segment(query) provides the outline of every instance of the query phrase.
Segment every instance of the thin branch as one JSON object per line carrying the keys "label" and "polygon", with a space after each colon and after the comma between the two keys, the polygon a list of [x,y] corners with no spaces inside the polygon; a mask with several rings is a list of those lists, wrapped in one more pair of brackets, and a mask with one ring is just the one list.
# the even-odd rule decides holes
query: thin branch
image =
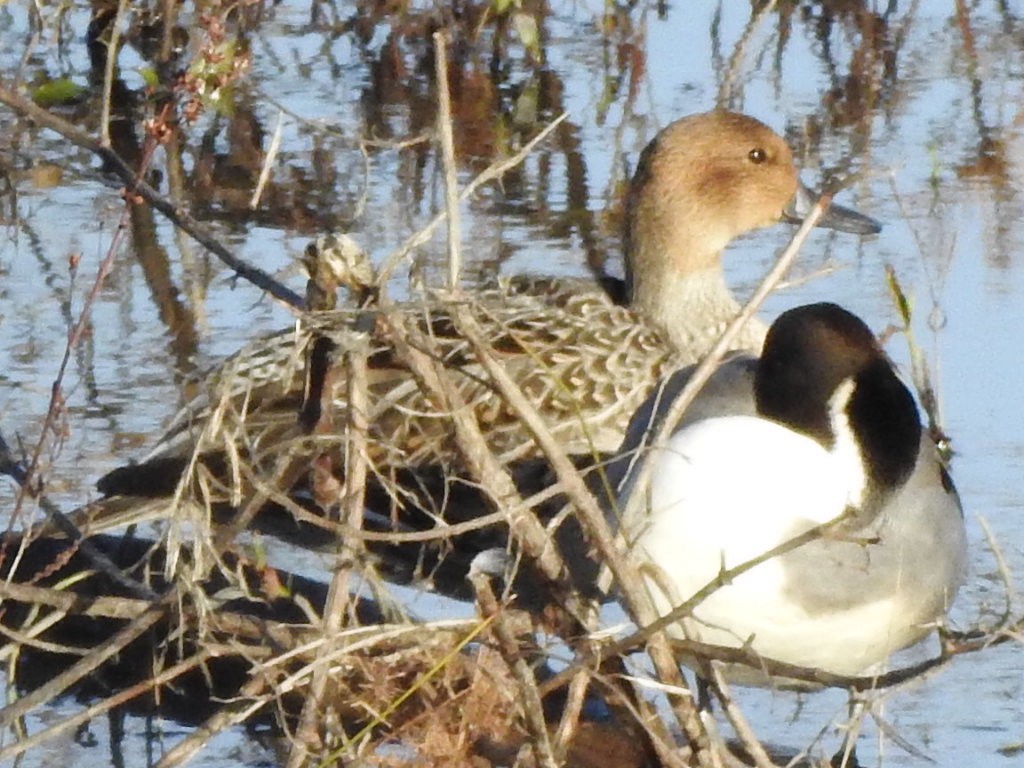
{"label": "thin branch", "polygon": [[204,650],[155,676],[108,697],[94,705],[85,708],[73,715],[29,737],[20,739],[0,750],[0,762],[10,760],[33,748],[41,745],[47,741],[82,725],[97,717],[154,689],[172,682],[177,678],[201,665],[214,654],[210,651]]}
{"label": "thin branch", "polygon": [[448,288],[455,291],[459,284],[461,269],[461,251],[460,242],[461,234],[457,171],[452,128],[451,103],[448,80],[447,40],[445,30],[440,30],[433,34],[435,50],[435,84],[437,89],[439,106],[437,123],[444,174],[445,194],[448,228]]}
{"label": "thin branch", "polygon": [[538,690],[535,675],[520,650],[519,643],[508,625],[503,609],[499,604],[490,585],[488,575],[472,571],[469,576],[482,617],[492,622],[492,631],[496,639],[501,654],[519,688],[518,704],[522,711],[526,727],[532,738],[532,744],[538,764],[546,768],[556,768],[560,764],[555,755],[544,714],[543,705]]}
{"label": "thin branch", "polygon": [[[554,438],[538,412],[495,359],[487,344],[481,327],[464,308],[455,307],[453,315],[460,332],[470,342],[479,361],[493,381],[501,395],[515,411],[536,440],[555,471],[577,513],[596,546],[602,561],[609,566],[616,578],[628,608],[642,624],[653,623],[657,614],[636,570],[628,566],[614,543],[614,535],[596,501],[562,447]],[[706,731],[698,715],[695,702],[690,697],[678,696],[671,699],[678,722],[694,750],[701,765],[711,764],[714,759]],[[649,650],[659,675],[667,683],[682,687],[682,677],[664,636],[655,635],[651,639]],[[661,755],[670,765],[678,762],[674,755]],[[575,606],[574,614],[583,617],[582,606]]]}
{"label": "thin branch", "polygon": [[54,131],[72,143],[95,154],[127,185],[131,193],[138,195],[159,212],[216,256],[239,276],[294,308],[301,309],[304,304],[302,297],[276,280],[269,274],[234,255],[209,233],[207,229],[189,214],[163,197],[147,183],[136,175],[135,171],[115,152],[94,139],[88,132],[60,118],[35,104],[23,95],[9,87],[4,80],[0,80],[0,101],[18,114],[44,128]]}
{"label": "thin branch", "polygon": [[[545,127],[513,156],[494,162],[470,182],[457,197],[460,203],[468,199],[483,185],[501,177],[505,173],[523,162],[538,144],[543,141],[568,117],[568,113],[563,112]],[[378,281],[383,297],[387,283],[393,273],[411,251],[429,240],[435,230],[447,217],[447,211],[441,211],[417,232],[411,236],[397,249],[384,260],[379,271]]]}
{"label": "thin branch", "polygon": [[[98,646],[90,653],[53,679],[0,710],[0,729],[5,728],[37,707],[59,696],[84,677],[97,669],[105,662],[165,617],[177,597],[173,588],[151,606],[144,614]],[[10,750],[20,746],[16,744],[0,752],[0,762],[21,752],[22,750],[8,754]]]}

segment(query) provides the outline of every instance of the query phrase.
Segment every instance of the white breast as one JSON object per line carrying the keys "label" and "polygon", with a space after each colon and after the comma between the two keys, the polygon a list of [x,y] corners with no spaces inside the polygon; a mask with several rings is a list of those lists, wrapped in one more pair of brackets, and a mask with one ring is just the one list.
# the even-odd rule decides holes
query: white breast
{"label": "white breast", "polygon": [[[769,420],[748,416],[731,416],[703,420],[673,435],[667,447],[656,451],[649,496],[649,524],[641,543],[658,563],[682,565],[681,572],[689,575],[697,561],[710,563],[715,576],[724,558],[726,567],[733,567],[776,546],[810,527],[832,520],[844,511],[847,500],[846,481],[839,462],[815,441]],[[685,564],[678,561],[686,554]]]}
{"label": "white breast", "polygon": [[[843,463],[813,440],[771,421],[749,416],[732,416],[704,420],[675,434],[667,447],[656,452],[644,523],[632,527],[632,541],[643,557],[647,579],[660,612],[668,612],[727,570],[774,549],[812,527],[835,519],[846,510],[850,476]],[[789,600],[781,564],[774,558],[758,565],[716,591],[695,609],[692,619],[676,630],[690,638],[723,645],[741,646],[753,638],[752,648],[766,656],[795,663],[807,662],[806,649],[797,652],[801,659],[788,658],[787,646],[821,640],[817,630],[800,637],[823,617],[809,617]]]}

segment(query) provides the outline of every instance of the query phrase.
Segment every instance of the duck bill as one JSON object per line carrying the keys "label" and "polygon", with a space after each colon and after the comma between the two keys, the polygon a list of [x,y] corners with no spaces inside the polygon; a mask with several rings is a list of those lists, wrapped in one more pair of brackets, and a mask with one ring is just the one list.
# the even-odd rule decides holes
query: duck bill
{"label": "duck bill", "polygon": [[[852,234],[867,235],[878,234],[881,230],[881,224],[875,220],[854,210],[832,203],[818,221],[817,226]],[[785,219],[795,223],[801,223],[810,213],[819,196],[800,182],[796,193],[784,210],[783,215]]]}

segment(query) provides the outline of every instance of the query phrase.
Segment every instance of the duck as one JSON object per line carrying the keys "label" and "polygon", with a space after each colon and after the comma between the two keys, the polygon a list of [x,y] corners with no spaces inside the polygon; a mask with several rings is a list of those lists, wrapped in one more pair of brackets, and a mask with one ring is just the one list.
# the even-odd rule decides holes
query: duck
{"label": "duck", "polygon": [[[238,505],[239,462],[271,468],[285,451],[299,451],[305,436],[295,423],[306,383],[305,361],[314,339],[330,339],[336,348],[347,348],[357,323],[365,334],[369,315],[369,460],[372,465],[366,509],[378,512],[381,530],[419,530],[475,518],[488,503],[469,479],[445,414],[439,413],[393,348],[387,332],[386,313],[397,311],[432,340],[462,397],[474,411],[490,449],[509,469],[525,496],[552,484],[540,451],[516,413],[497,394],[447,314],[455,301],[470,309],[485,330],[495,354],[579,467],[597,464],[619,447],[631,416],[659,380],[704,355],[741,309],[725,282],[721,252],[737,237],[772,224],[801,221],[815,197],[803,186],[789,146],[775,131],[752,117],[723,109],[682,117],[659,132],[641,154],[626,196],[624,246],[625,280],[620,284],[516,277],[457,296],[432,288],[398,309],[361,300],[359,308],[308,312],[297,327],[253,341],[209,374],[199,391],[180,411],[165,435],[142,461],[113,470],[97,484],[105,497],[178,495],[183,476],[196,460],[216,482],[201,483],[205,503]],[[881,229],[876,220],[833,204],[817,225],[859,235],[872,235]],[[735,348],[759,352],[766,327],[756,318],[743,327]],[[346,413],[345,372],[335,371],[331,396],[337,415]],[[477,533],[487,548],[508,536]],[[318,434],[315,451],[332,450],[327,435]],[[332,449],[343,454],[346,438],[338,431]],[[424,580],[422,551],[418,548],[416,580]],[[453,588],[460,591],[464,573],[458,572]],[[292,526],[285,516],[275,535]]]}
{"label": "duck", "polygon": [[656,608],[662,617],[691,600],[695,603],[669,630],[673,637],[750,652],[760,663],[726,665],[727,677],[740,684],[814,688],[813,678],[771,674],[767,661],[844,678],[877,672],[894,653],[922,640],[942,624],[965,576],[967,545],[962,505],[936,444],[922,426],[915,399],[862,319],[833,303],[815,303],[786,310],[770,326],[761,355],[738,354],[720,365],[663,445],[650,444],[672,402],[686,384],[693,369],[676,371],[635,413],[620,450],[615,480],[620,492],[612,517],[642,572]]}

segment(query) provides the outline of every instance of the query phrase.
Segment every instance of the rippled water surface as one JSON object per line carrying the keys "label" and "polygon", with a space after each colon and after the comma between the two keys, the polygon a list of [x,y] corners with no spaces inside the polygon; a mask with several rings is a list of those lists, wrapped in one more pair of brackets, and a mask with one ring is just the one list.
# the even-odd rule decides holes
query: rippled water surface
{"label": "rippled water surface", "polygon": [[[772,295],[762,312],[767,319],[794,304],[829,299],[847,306],[879,330],[898,321],[884,276],[891,265],[915,304],[915,339],[926,351],[955,453],[954,474],[968,515],[973,571],[953,613],[959,626],[992,620],[1005,598],[994,545],[1018,589],[1024,573],[1024,275],[1022,234],[1024,183],[1024,11],[1013,4],[976,3],[966,10],[925,2],[884,15],[885,2],[831,18],[821,6],[770,12],[752,21],[749,4],[697,2],[635,8],[616,23],[602,19],[606,4],[554,2],[540,15],[545,65],[535,65],[514,37],[495,72],[491,68],[490,26],[467,48],[454,94],[461,182],[522,142],[564,109],[569,121],[500,186],[490,185],[463,208],[467,281],[500,273],[586,274],[586,261],[618,258],[618,194],[643,145],[671,119],[720,104],[743,110],[784,133],[799,150],[806,182],[815,185],[860,172],[839,198],[885,223],[881,235],[863,240],[821,232],[811,236],[789,288]],[[205,116],[183,142],[184,202],[233,252],[301,288],[292,258],[320,231],[345,228],[381,260],[443,206],[442,181],[433,145],[422,140],[432,127],[434,103],[423,32],[399,34],[399,24],[353,6],[332,7],[315,23],[306,4],[268,5],[251,35],[252,70],[235,88],[233,112]],[[138,214],[95,301],[86,338],[72,353],[64,381],[63,443],[46,470],[51,495],[69,506],[88,499],[97,476],[144,452],[181,400],[183,381],[254,336],[292,323],[290,312],[232,274],[158,215]],[[37,440],[71,322],[77,318],[123,212],[119,189],[94,157],[0,108],[0,159],[6,184],[0,252],[0,429],[30,446]],[[886,729],[866,724],[860,759],[869,764],[953,766],[1016,764],[1007,752],[1024,739],[1024,654],[1013,644],[960,658],[932,677],[891,694],[880,711]],[[87,86],[88,62],[81,38],[89,19],[88,4],[72,4],[58,27],[54,7],[40,41],[30,40],[26,3],[0,5],[0,82],[21,65],[26,82],[62,75]],[[845,712],[845,697],[740,690],[737,694],[765,740],[800,746]],[[728,279],[740,295],[750,292],[791,233],[783,227],[746,238],[727,254]],[[252,213],[244,208],[256,166],[280,119],[280,149],[264,204]],[[251,745],[225,736],[196,765],[236,765],[256,760]],[[443,231],[418,252],[430,281],[443,279]],[[97,99],[55,111],[98,133]],[[141,89],[144,59],[128,47],[119,60],[126,86]],[[60,759],[108,761],[100,749],[68,744]],[[907,361],[906,340],[896,335],[887,346],[896,360]],[[364,23],[329,31],[331,13]],[[9,510],[15,489],[0,484],[0,505]],[[154,160],[166,192],[164,154]],[[181,23],[196,22],[186,2]]]}

